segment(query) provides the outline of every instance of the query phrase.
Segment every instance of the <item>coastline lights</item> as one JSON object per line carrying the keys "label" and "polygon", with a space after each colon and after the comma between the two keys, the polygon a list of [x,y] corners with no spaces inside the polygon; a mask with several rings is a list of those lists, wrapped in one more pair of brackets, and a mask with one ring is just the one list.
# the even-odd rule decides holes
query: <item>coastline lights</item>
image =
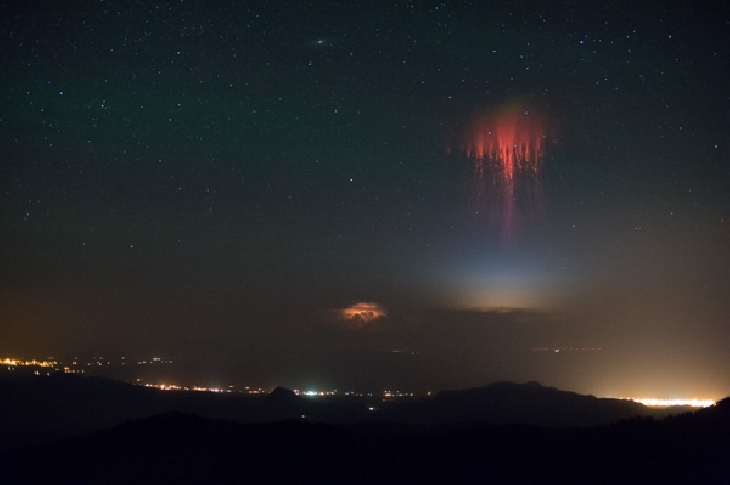
{"label": "coastline lights", "polygon": [[39,367],[46,368],[52,367],[58,364],[56,361],[52,360],[39,361],[35,359],[28,361],[24,361],[19,359],[11,358],[3,358],[0,362],[1,365],[16,366],[35,366]]}

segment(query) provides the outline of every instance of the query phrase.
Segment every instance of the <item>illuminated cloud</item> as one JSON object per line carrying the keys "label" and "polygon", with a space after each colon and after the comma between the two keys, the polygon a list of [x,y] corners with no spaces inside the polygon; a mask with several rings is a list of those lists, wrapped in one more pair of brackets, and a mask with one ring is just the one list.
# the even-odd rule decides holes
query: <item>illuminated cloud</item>
{"label": "illuminated cloud", "polygon": [[387,311],[380,304],[373,302],[359,302],[351,306],[338,310],[337,313],[338,320],[346,322],[351,326],[358,329],[363,328],[373,323],[379,319],[387,316]]}

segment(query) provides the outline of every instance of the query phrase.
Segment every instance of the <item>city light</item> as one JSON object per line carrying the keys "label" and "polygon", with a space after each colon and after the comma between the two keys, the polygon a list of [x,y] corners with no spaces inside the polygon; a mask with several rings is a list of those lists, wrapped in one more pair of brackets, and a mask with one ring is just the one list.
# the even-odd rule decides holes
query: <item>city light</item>
{"label": "city light", "polygon": [[3,365],[14,366],[33,366],[45,368],[50,368],[59,364],[50,357],[51,360],[47,360],[39,361],[35,359],[28,361],[24,361],[19,359],[11,358],[4,358],[0,361]]}
{"label": "city light", "polygon": [[646,398],[628,398],[628,400],[640,403],[646,406],[657,407],[688,406],[695,408],[706,408],[714,405],[715,401],[711,399],[668,399]]}
{"label": "city light", "polygon": [[[101,357],[93,357],[91,361],[84,362],[76,357],[68,364],[50,357],[43,360],[34,359],[26,360],[8,357],[0,357],[0,365],[5,366],[9,372],[25,375],[48,376],[56,373],[63,374],[88,374],[84,367],[101,365],[105,367],[118,365]],[[432,391],[417,393],[407,390],[392,390],[388,389],[378,392],[357,391],[352,389],[345,391],[334,389],[312,389],[302,390],[293,388],[293,395],[310,398],[347,397],[378,398],[387,401],[406,398],[429,397],[435,395]],[[164,391],[189,391],[215,393],[230,393],[254,395],[268,395],[272,390],[260,387],[230,385],[223,387],[199,385],[182,385],[168,382],[160,383],[152,383],[142,378],[136,378],[127,382],[145,387],[158,389]],[[643,398],[622,397],[618,399],[635,402],[650,407],[680,407],[703,408],[711,407],[717,402],[713,399],[701,398],[675,398],[669,399],[642,397]],[[558,347],[537,346],[530,350],[537,352],[555,353],[572,352],[600,352],[602,347],[592,346]],[[170,364],[173,362],[156,357],[149,360],[137,361],[140,366]],[[405,351],[393,351],[400,353]]]}

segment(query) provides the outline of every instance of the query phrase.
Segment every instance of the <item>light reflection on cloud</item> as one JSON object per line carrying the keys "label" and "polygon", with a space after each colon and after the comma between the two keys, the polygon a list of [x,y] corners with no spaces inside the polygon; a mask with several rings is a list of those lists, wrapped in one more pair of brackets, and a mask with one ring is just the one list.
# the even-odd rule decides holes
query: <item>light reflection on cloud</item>
{"label": "light reflection on cloud", "polygon": [[362,328],[374,322],[379,319],[387,316],[387,312],[385,308],[376,302],[358,302],[353,305],[342,309],[338,311],[338,319],[346,322],[355,328]]}
{"label": "light reflection on cloud", "polygon": [[564,275],[556,274],[555,270],[535,262],[504,259],[473,257],[475,258],[454,258],[438,270],[444,296],[449,306],[462,309],[485,310],[516,308],[549,309],[558,307],[564,302],[570,279]]}

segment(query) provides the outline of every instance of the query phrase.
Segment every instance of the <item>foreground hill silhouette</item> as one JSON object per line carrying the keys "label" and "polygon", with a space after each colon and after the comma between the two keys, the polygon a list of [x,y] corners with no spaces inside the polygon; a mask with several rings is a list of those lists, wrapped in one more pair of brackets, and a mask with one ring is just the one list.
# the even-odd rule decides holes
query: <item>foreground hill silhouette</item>
{"label": "foreground hill silhouette", "polygon": [[545,387],[536,382],[517,384],[510,382],[500,382],[483,387],[460,391],[443,391],[434,398],[400,405],[387,410],[383,413],[383,417],[395,420],[424,424],[431,423],[481,422],[493,424],[531,424],[543,426],[593,426],[610,423],[633,416],[647,414],[646,407],[638,403],[622,400],[580,395],[572,392],[561,391],[551,387]]}
{"label": "foreground hill silhouette", "polygon": [[281,387],[267,397],[160,391],[102,379],[59,376],[24,379],[0,380],[0,434],[4,449],[0,456],[0,483],[375,483],[674,483],[730,483],[730,398],[719,402],[715,407],[658,420],[647,416],[647,408],[631,402],[582,396],[533,383],[517,384],[504,382],[462,391],[445,391],[431,399],[386,403],[355,399],[305,399]]}
{"label": "foreground hill silhouette", "polygon": [[518,384],[505,382],[468,390],[440,392],[437,397],[384,403],[379,399],[351,398],[347,397],[320,399],[298,397],[286,389],[278,388],[267,397],[251,397],[239,394],[220,394],[200,392],[165,392],[101,378],[58,375],[16,379],[1,379],[0,385],[0,450],[71,437],[83,433],[109,428],[127,421],[175,411],[195,414],[202,417],[249,423],[259,423],[302,418],[326,423],[397,422],[411,425],[472,423],[499,424],[519,423],[547,426],[595,426],[650,413],[648,409],[638,403],[580,395],[542,386],[536,383]]}
{"label": "foreground hill silhouette", "polygon": [[363,433],[359,427],[313,423],[301,420],[261,424],[246,424],[206,419],[183,413],[172,413],[125,423],[117,427],[52,444],[13,450],[0,455],[0,467],[5,483],[304,483],[711,483],[727,483],[730,478],[730,398],[712,408],[659,421],[640,417],[612,425],[589,428],[555,428],[520,425],[474,426],[463,429],[423,426],[392,436]]}

